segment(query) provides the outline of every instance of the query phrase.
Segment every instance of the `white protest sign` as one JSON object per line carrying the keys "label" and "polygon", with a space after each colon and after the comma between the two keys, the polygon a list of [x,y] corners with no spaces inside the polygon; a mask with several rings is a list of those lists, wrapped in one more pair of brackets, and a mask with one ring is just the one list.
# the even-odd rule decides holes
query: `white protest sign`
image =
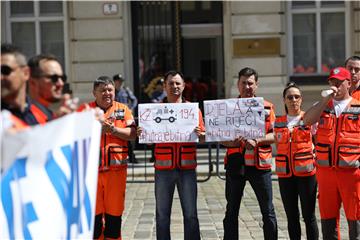
{"label": "white protest sign", "polygon": [[219,141],[231,141],[240,136],[250,139],[261,138],[265,136],[265,117],[264,102],[263,98],[255,97],[257,98],[240,98],[204,101],[205,126],[206,128],[206,142]]}
{"label": "white protest sign", "polygon": [[74,113],[52,121],[44,125],[39,125],[14,134],[6,131],[2,133],[2,156],[0,222],[1,227],[0,239],[91,239],[93,235],[94,220],[100,143],[101,125],[96,119],[93,110],[79,113]]}
{"label": "white protest sign", "polygon": [[199,114],[198,103],[163,103],[159,104],[138,104],[139,127],[143,129],[142,133],[139,137],[139,143],[154,143],[177,142],[198,142],[198,137],[194,131],[195,127],[198,126],[199,120]]}

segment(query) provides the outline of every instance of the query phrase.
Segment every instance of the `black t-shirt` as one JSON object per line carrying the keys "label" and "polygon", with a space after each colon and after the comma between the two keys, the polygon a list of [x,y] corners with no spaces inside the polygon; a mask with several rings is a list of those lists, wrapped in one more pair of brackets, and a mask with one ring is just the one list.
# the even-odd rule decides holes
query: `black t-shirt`
{"label": "black t-shirt", "polygon": [[34,104],[40,111],[46,115],[48,120],[46,121],[49,121],[53,119],[53,115],[52,111],[47,108],[34,100],[27,96],[26,99],[26,106],[23,112],[16,108],[12,108],[7,104],[2,101],[1,104],[1,109],[5,109],[9,111],[14,115],[29,125],[35,125],[39,124],[38,120],[36,119],[35,115],[31,110],[31,105]]}

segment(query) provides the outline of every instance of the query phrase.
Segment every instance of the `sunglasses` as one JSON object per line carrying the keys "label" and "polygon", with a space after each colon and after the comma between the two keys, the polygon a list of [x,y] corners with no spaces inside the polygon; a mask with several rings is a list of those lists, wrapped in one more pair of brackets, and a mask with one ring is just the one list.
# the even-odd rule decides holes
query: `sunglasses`
{"label": "sunglasses", "polygon": [[64,73],[64,75],[60,75],[54,74],[52,75],[41,75],[41,77],[44,77],[50,79],[53,84],[56,84],[57,83],[59,78],[65,83],[67,79],[67,77]]}
{"label": "sunglasses", "polygon": [[1,65],[1,74],[7,76],[9,75],[14,71],[20,67],[20,66],[14,68],[14,69],[7,65]]}
{"label": "sunglasses", "polygon": [[285,97],[289,100],[294,100],[292,99],[297,100],[301,98],[301,97],[301,95],[289,95]]}

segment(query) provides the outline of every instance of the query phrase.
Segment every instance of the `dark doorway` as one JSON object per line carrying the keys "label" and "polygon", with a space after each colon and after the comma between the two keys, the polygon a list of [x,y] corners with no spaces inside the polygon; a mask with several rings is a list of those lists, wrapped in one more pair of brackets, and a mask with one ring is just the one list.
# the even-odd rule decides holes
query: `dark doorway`
{"label": "dark doorway", "polygon": [[134,87],[135,93],[138,97],[140,103],[150,102],[151,95],[156,83],[164,74],[169,69],[173,69],[175,66],[175,59],[176,61],[175,50],[176,46],[174,45],[175,39],[174,28],[176,19],[174,14],[176,11],[175,6],[176,8],[175,2],[159,1],[135,1],[131,3],[132,23],[133,52],[134,78]]}
{"label": "dark doorway", "polygon": [[156,82],[163,76],[166,71],[172,69],[181,70],[186,78],[187,84],[184,95],[190,101],[197,101],[202,105],[203,100],[223,98],[224,94],[223,38],[222,35],[222,2],[218,1],[186,1],[182,2],[162,1],[154,2],[150,1],[131,2],[132,10],[132,31],[133,43],[134,69],[139,69],[139,72],[135,71],[134,81],[135,91],[141,103],[150,102],[151,95],[156,86]]}

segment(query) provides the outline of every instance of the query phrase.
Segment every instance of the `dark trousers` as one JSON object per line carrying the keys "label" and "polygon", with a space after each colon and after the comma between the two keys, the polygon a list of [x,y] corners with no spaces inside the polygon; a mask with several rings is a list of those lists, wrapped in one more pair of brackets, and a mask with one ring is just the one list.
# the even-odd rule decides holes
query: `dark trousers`
{"label": "dark trousers", "polygon": [[298,200],[300,197],[301,210],[303,218],[305,223],[307,240],[319,239],[319,232],[316,219],[315,213],[315,209],[317,189],[317,183],[315,175],[311,176],[305,177],[299,177],[293,176],[289,178],[279,178],[279,182],[280,192],[285,211],[287,216],[288,224],[288,229],[289,235],[291,240],[301,240],[301,232],[299,212],[298,204]]}
{"label": "dark trousers", "polygon": [[245,166],[244,171],[239,175],[231,174],[229,170],[226,170],[226,180],[225,191],[227,203],[225,217],[223,221],[224,229],[224,240],[235,240],[239,239],[239,232],[238,219],[241,201],[246,181],[249,181],[255,193],[262,214],[264,239],[277,239],[278,234],[277,229],[277,222],[273,204],[272,201],[272,185],[271,176],[272,174],[270,170],[259,170],[254,167]]}
{"label": "dark trousers", "polygon": [[133,162],[132,163],[137,161],[137,159],[136,158],[133,149],[134,151],[134,148],[131,141],[128,141],[128,150],[129,162]]}
{"label": "dark trousers", "polygon": [[158,240],[171,240],[170,231],[170,225],[172,204],[175,187],[177,187],[183,214],[184,236],[184,240],[200,240],[200,233],[199,222],[197,212],[197,187],[196,170],[184,170],[175,169],[171,170],[155,170],[155,188],[156,210],[156,234]]}

